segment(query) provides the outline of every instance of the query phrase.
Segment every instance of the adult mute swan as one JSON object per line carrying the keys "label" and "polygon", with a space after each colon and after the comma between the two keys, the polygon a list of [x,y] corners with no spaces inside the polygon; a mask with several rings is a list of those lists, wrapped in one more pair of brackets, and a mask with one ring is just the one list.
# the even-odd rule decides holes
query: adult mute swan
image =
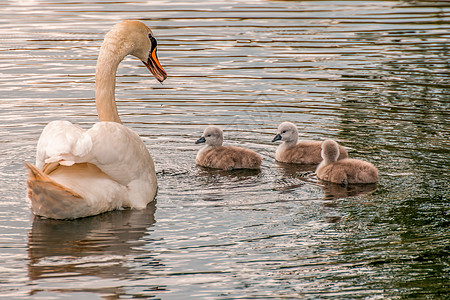
{"label": "adult mute swan", "polygon": [[206,143],[206,145],[199,150],[196,157],[196,163],[201,166],[224,170],[243,169],[259,169],[262,161],[261,156],[254,151],[244,148],[232,146],[222,146],[223,140],[223,133],[221,129],[215,126],[208,126],[204,131],[202,135],[195,143],[197,144],[202,143]]}
{"label": "adult mute swan", "polygon": [[322,148],[321,153],[323,160],[318,166],[316,170],[317,177],[322,180],[341,184],[364,183],[374,183],[378,181],[378,170],[374,165],[366,161],[355,159],[349,159],[349,158],[338,160],[339,154],[339,146],[337,142],[329,139],[324,141],[322,144]]}
{"label": "adult mute swan", "polygon": [[145,145],[136,133],[121,124],[115,101],[115,89],[116,73],[119,63],[128,55],[133,55],[142,61],[158,81],[163,82],[168,76],[157,59],[157,43],[151,30],[139,21],[127,20],[117,24],[106,34],[99,53],[96,70],[96,103],[99,120],[91,129],[85,130],[67,121],[52,121],[44,129],[37,144],[36,166],[25,163],[30,172],[27,182],[32,211],[37,215],[55,219],[72,219],[100,214],[107,211],[124,208],[143,208],[154,199],[157,189],[157,182],[153,160]]}
{"label": "adult mute swan", "polygon": [[[282,122],[278,128],[277,135],[273,138],[272,142],[280,140],[284,142],[277,148],[275,155],[275,159],[280,162],[299,164],[318,164],[322,161],[321,152],[321,148],[322,142],[313,140],[304,140],[298,141],[298,129],[292,122]],[[347,158],[348,156],[347,150],[343,147],[339,145],[340,152],[339,159]]]}

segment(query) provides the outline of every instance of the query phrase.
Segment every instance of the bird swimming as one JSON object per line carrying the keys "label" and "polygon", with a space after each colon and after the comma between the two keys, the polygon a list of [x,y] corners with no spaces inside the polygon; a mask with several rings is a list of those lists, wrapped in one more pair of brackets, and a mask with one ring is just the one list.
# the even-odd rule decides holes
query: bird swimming
{"label": "bird swimming", "polygon": [[[277,135],[273,138],[272,142],[280,140],[284,142],[278,146],[275,154],[275,158],[278,162],[301,164],[318,164],[322,161],[321,150],[322,141],[308,140],[304,140],[298,141],[298,129],[292,122],[284,122],[279,125],[277,132]],[[348,158],[348,151],[343,147],[339,145],[340,152],[339,159]]]}
{"label": "bird swimming", "polygon": [[316,170],[317,177],[322,180],[347,185],[345,184],[360,183],[374,183],[378,181],[378,171],[376,167],[369,162],[357,159],[353,159],[347,158],[338,160],[340,150],[338,143],[333,140],[330,139],[323,141],[321,153],[323,160],[318,166]]}
{"label": "bird swimming", "polygon": [[67,121],[52,121],[45,127],[38,141],[36,157],[36,166],[25,162],[29,175],[27,180],[28,194],[34,214],[52,219],[72,219],[95,215],[112,210],[126,208],[143,208],[154,199],[157,189],[157,181],[153,159],[138,134],[121,124],[115,101],[116,71],[121,61],[128,55],[134,56],[143,62],[148,69],[159,82],[163,82],[167,76],[157,57],[157,42],[152,31],[142,21],[126,20],[117,24],[106,34],[99,53],[96,69],[96,104],[99,120],[88,131]]}
{"label": "bird swimming", "polygon": [[219,127],[213,126],[208,126],[204,131],[201,137],[195,142],[196,144],[205,143],[206,145],[199,150],[196,157],[196,163],[201,166],[206,167],[225,170],[244,169],[259,169],[261,165],[262,159],[260,155],[249,149],[233,146],[223,146],[223,132]]}

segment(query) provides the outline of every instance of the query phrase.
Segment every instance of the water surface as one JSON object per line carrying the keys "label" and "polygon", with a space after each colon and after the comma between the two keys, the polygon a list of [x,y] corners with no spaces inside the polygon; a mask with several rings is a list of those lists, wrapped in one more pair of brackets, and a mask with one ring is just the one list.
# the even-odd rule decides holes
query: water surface
{"label": "water surface", "polygon": [[[0,8],[0,233],[0,295],[7,298],[66,299],[74,298],[251,299],[301,298],[306,299],[446,298],[449,288],[449,182],[450,112],[449,71],[450,6],[448,2],[420,1],[102,1],[29,1],[3,1]],[[24,161],[34,162],[36,142],[44,126],[51,120],[66,119],[87,128],[97,120],[94,101],[94,77],[96,58],[104,34],[121,19],[140,19],[152,28],[158,40],[160,60],[170,77],[161,85],[151,77],[141,63],[130,57],[119,68],[116,96],[123,123],[140,134],[155,160],[159,183],[157,201],[143,211],[118,211],[70,222],[38,219],[31,214],[26,196]],[[370,161],[380,169],[380,180],[377,185],[346,187],[318,182],[313,168],[274,163],[276,144],[271,142],[279,123],[285,121],[296,123],[304,140],[333,138],[350,149],[350,156]],[[194,162],[198,146],[193,144],[208,123],[222,126],[226,144],[249,147],[264,156],[261,172],[224,172],[198,168]]]}

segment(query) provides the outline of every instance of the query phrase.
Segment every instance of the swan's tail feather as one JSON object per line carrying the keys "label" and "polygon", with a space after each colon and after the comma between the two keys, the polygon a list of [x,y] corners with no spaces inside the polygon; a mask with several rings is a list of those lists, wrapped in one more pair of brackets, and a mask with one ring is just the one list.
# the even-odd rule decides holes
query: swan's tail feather
{"label": "swan's tail feather", "polygon": [[74,209],[79,210],[80,207],[88,207],[87,203],[85,199],[77,193],[66,187],[58,183],[46,174],[33,165],[25,162],[25,166],[29,169],[29,175],[27,180],[28,192],[28,196],[31,201],[32,210],[35,214],[49,218],[58,219],[64,219],[73,218]]}
{"label": "swan's tail feather", "polygon": [[[59,163],[58,162],[54,162],[52,163],[45,163],[43,168],[42,173],[49,175],[47,174],[49,174],[56,169],[59,165]],[[39,169],[37,169],[37,167],[34,168],[38,170],[36,171],[39,171]],[[35,167],[32,165],[31,165],[31,166]]]}

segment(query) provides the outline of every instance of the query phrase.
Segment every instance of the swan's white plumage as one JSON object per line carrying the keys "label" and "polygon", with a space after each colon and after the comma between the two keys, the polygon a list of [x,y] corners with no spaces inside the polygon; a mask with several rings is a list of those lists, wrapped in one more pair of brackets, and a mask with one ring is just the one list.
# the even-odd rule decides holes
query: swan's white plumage
{"label": "swan's white plumage", "polygon": [[[154,173],[153,161],[148,151],[138,135],[130,129],[116,122],[101,122],[97,123],[87,131],[67,121],[53,121],[45,128],[38,143],[38,156],[36,162],[36,166],[41,169],[47,163],[57,162],[64,166],[71,166],[75,163],[87,163],[95,165],[111,179],[116,183],[128,188],[132,195],[131,199],[124,200],[124,206],[142,208],[148,203],[148,196],[156,181],[156,176],[151,175]],[[59,173],[51,172],[53,178],[58,174],[58,179],[64,180],[64,185],[77,191],[83,189],[89,192],[100,189],[100,195],[106,190],[100,187],[96,181],[94,185],[91,177],[83,173],[86,178],[81,178],[74,172],[64,176]],[[76,189],[74,189],[72,180],[76,177]]]}
{"label": "swan's white plumage", "polygon": [[96,74],[96,100],[100,121],[87,131],[67,121],[52,121],[45,127],[38,142],[36,157],[36,167],[26,164],[30,172],[27,183],[33,212],[38,215],[58,219],[71,219],[94,215],[111,210],[129,207],[134,208],[143,208],[154,199],[157,189],[157,182],[153,159],[138,134],[121,124],[115,104],[114,90],[115,86],[115,72],[119,63],[126,55],[131,54],[142,60],[159,81],[163,81],[167,76],[157,60],[156,49],[151,43],[152,33],[148,27],[137,21],[125,21],[116,25],[106,36],[99,55]]}
{"label": "swan's white plumage", "polygon": [[[98,122],[90,129],[86,131],[68,121],[55,121],[48,124],[39,140],[37,153],[36,166],[42,170],[46,164],[57,162],[61,165],[48,174],[55,182],[79,194],[87,202],[71,202],[72,206],[68,206],[58,214],[44,214],[37,206],[33,209],[37,214],[52,218],[61,219],[82,217],[96,214],[124,207],[143,208],[156,196],[157,182],[153,161],[145,145],[137,134],[130,129],[118,123],[112,122]],[[57,198],[62,198],[59,194]]]}
{"label": "swan's white plumage", "polygon": [[90,135],[86,133],[84,129],[67,121],[52,121],[44,129],[39,139],[37,147],[36,165],[39,169],[43,168],[45,163],[59,162],[63,165],[69,166],[74,164],[78,157],[82,157],[88,154],[92,147],[92,139]]}

